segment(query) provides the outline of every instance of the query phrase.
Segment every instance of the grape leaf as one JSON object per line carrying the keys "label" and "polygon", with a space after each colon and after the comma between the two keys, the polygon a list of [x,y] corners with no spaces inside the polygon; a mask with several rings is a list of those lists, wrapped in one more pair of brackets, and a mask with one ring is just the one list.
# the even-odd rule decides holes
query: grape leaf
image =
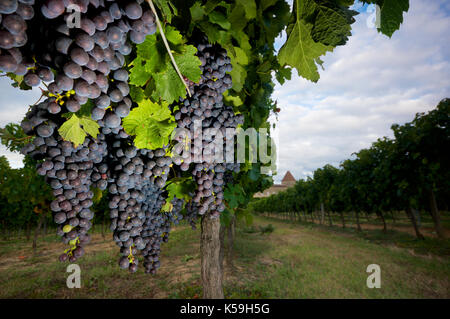
{"label": "grape leaf", "polygon": [[318,14],[315,16],[314,25],[311,34],[315,41],[327,45],[336,46],[345,44],[351,34],[351,23],[355,22],[353,16],[359,13],[348,9],[343,6],[339,6],[332,2],[318,2],[315,10]]}
{"label": "grape leaf", "polygon": [[185,42],[180,32],[173,27],[171,26],[166,26],[164,31],[167,41],[169,41],[171,43],[176,45],[181,44]]}
{"label": "grape leaf", "polygon": [[171,180],[167,183],[166,190],[168,194],[166,201],[162,208],[162,211],[169,212],[171,209],[171,202],[175,197],[179,199],[185,199],[183,206],[190,200],[189,192],[196,186],[192,180],[192,176],[187,178],[175,178]]}
{"label": "grape leaf", "polygon": [[185,50],[183,54],[178,54],[174,55],[175,60],[183,76],[187,77],[190,80],[196,83],[199,83],[202,73],[200,68],[201,62],[196,55],[197,50],[194,46],[190,45],[185,47]]}
{"label": "grape leaf", "polygon": [[383,4],[381,8],[380,17],[380,27],[379,31],[388,36],[392,37],[393,33],[400,28],[400,26],[403,21],[403,12],[407,12],[409,9],[409,0],[384,0]]}
{"label": "grape leaf", "polygon": [[132,67],[130,71],[129,83],[136,86],[142,86],[146,84],[149,79],[149,75],[146,70],[145,63],[144,65],[144,60],[138,56],[135,60],[134,59],[130,65],[132,66]]}
{"label": "grape leaf", "polygon": [[[164,46],[159,39],[159,35],[155,34],[147,37],[145,41],[137,46],[137,55],[136,59],[132,61],[130,73],[130,84],[138,87],[147,86],[152,86],[150,92],[143,90],[144,95],[150,96],[156,101],[161,99],[169,103],[176,101],[181,97],[186,97],[186,90],[174,67]],[[201,77],[201,63],[196,55],[197,49],[191,45],[184,45],[185,41],[180,32],[168,25],[165,29],[165,33],[172,48],[177,48],[172,53],[179,69],[182,75],[194,82],[198,82]]]}
{"label": "grape leaf", "polygon": [[210,21],[213,23],[220,25],[223,29],[228,30],[230,29],[231,25],[229,21],[227,19],[225,15],[217,11],[212,11],[208,16]]}
{"label": "grape leaf", "polygon": [[95,121],[88,117],[81,117],[80,119],[80,123],[86,133],[90,135],[95,138],[96,138],[99,132],[99,126],[96,121]]}
{"label": "grape leaf", "polygon": [[180,80],[176,71],[172,67],[164,72],[154,74],[153,77],[155,80],[156,89],[152,96],[156,101],[159,97],[166,101],[170,103],[177,100],[179,96],[185,98],[186,94],[185,88],[183,84]]}
{"label": "grape leaf", "polygon": [[135,135],[134,143],[136,147],[144,149],[153,149],[160,148],[169,143],[169,138],[176,126],[176,123],[168,107],[168,103],[164,102],[160,104],[154,103],[148,99],[146,99],[138,103],[138,107],[134,108],[127,117],[123,118],[123,127],[127,134],[131,135]]}
{"label": "grape leaf", "polygon": [[99,132],[99,125],[93,120],[89,118],[84,116],[80,118],[74,113],[69,119],[64,122],[58,130],[59,133],[64,140],[71,141],[75,147],[83,143],[87,135],[88,134],[95,138],[96,138]]}
{"label": "grape leaf", "polygon": [[145,97],[143,89],[134,85],[130,85],[130,95],[132,99],[135,103],[138,103],[142,101]]}
{"label": "grape leaf", "polygon": [[193,6],[190,9],[191,16],[193,21],[201,20],[205,14],[205,12],[204,8],[201,4],[200,2],[195,2]]}
{"label": "grape leaf", "polygon": [[241,204],[245,203],[245,192],[241,185],[237,184],[227,184],[227,185],[224,191],[224,199],[225,199],[227,203],[229,208],[232,209],[236,208]]}
{"label": "grape leaf", "polygon": [[[179,97],[186,97],[186,90],[177,73],[172,64],[170,66],[164,71],[153,75],[155,81],[156,89],[154,93],[155,96],[160,96],[165,101],[171,103],[178,100]],[[196,55],[197,49],[192,46],[186,46],[184,54],[174,54],[174,58],[183,76],[194,82],[198,82],[201,77],[201,68],[200,70],[201,63]]]}
{"label": "grape leaf", "polygon": [[247,19],[248,20],[252,19],[256,17],[256,10],[257,10],[255,1],[253,0],[249,0],[245,1],[239,1],[238,3],[243,6],[245,10],[245,14]]}
{"label": "grape leaf", "polygon": [[311,32],[313,25],[305,21],[304,16],[313,13],[315,9],[307,6],[315,6],[315,4],[301,2],[300,0],[295,0],[293,10],[294,11],[287,29],[287,40],[280,50],[278,57],[281,66],[289,65],[296,68],[299,76],[301,76],[316,83],[320,77],[317,69],[317,65],[322,65],[323,62],[320,60],[320,56],[324,55],[327,51],[332,51],[333,47],[331,46],[327,46],[321,43],[315,42],[311,35]]}
{"label": "grape leaf", "polygon": [[288,67],[283,67],[285,68],[280,68],[276,73],[275,75],[277,80],[281,85],[284,84],[286,79],[289,80],[291,80],[292,69]]}
{"label": "grape leaf", "polygon": [[409,11],[409,0],[362,0],[363,3],[375,4],[379,6],[381,10],[380,15],[380,26],[378,29],[378,31],[392,38],[393,33],[400,28],[400,26],[403,21],[403,13]]}
{"label": "grape leaf", "polygon": [[177,15],[177,10],[170,0],[153,0],[155,4],[160,10],[162,12],[163,18],[163,19],[169,23],[171,23],[172,17]]}

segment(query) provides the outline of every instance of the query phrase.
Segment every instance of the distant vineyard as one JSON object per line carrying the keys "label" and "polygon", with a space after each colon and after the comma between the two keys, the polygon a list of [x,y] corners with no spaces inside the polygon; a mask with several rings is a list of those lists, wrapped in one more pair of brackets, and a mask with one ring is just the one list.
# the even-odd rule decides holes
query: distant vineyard
{"label": "distant vineyard", "polygon": [[255,201],[251,207],[253,211],[271,214],[280,214],[284,219],[304,216],[305,220],[319,220],[323,222],[325,217],[332,223],[332,214],[338,214],[341,222],[345,228],[345,216],[353,215],[359,231],[360,229],[360,214],[376,215],[382,222],[386,232],[386,214],[392,218],[392,211],[405,211],[413,226],[417,237],[423,239],[418,225],[419,211],[426,211],[430,213],[438,237],[445,237],[439,209],[449,211],[450,187],[450,155],[446,150],[450,149],[450,99],[443,99],[435,109],[426,114],[418,113],[412,122],[401,125],[392,125],[394,139],[385,138],[377,140],[371,147],[354,154],[355,158],[345,160],[338,168],[328,165],[315,171],[312,178],[298,181],[295,186],[275,195]]}

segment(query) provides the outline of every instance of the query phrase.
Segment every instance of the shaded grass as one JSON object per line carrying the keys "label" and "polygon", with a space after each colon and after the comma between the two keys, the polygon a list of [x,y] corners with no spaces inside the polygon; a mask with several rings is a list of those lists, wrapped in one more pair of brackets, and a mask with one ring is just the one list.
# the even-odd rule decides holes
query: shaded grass
{"label": "shaded grass", "polygon": [[[256,216],[254,224],[257,229],[271,224],[275,227],[273,233],[248,232],[244,226],[237,227],[234,251],[235,270],[225,266],[224,289],[226,298],[450,298],[450,266],[448,252],[448,242],[428,239],[423,243],[404,233],[390,232],[386,235],[379,231],[365,231],[361,234],[351,229],[332,228],[313,224],[302,224]],[[180,225],[171,233],[169,243],[162,245],[162,266],[156,276],[143,274],[142,267],[135,275],[119,269],[117,264],[119,253],[109,234],[103,239],[99,234],[95,234],[85,256],[77,263],[81,269],[82,289],[70,289],[66,288],[67,265],[55,261],[64,246],[58,241],[53,242],[54,235],[48,235],[48,240],[39,241],[36,255],[32,253],[30,241],[0,242],[0,298],[201,298],[199,242],[200,230],[192,231],[187,225]],[[366,269],[369,264],[377,264],[381,266],[382,289],[369,289],[366,285],[367,276]],[[26,258],[20,259],[23,254]]]}

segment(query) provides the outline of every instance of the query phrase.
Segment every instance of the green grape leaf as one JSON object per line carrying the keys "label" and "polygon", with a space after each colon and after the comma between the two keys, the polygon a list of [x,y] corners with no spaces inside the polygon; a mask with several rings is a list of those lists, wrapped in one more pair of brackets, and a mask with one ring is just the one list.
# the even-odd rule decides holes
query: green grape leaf
{"label": "green grape leaf", "polygon": [[257,11],[256,2],[253,0],[249,0],[245,1],[239,1],[239,4],[243,6],[245,11],[245,15],[248,21],[249,20],[250,20],[257,17],[256,16]]}
{"label": "green grape leaf", "polygon": [[[160,96],[165,101],[171,103],[178,100],[179,97],[186,97],[186,90],[177,73],[172,64],[170,66],[163,72],[157,73],[153,75],[155,82],[155,89],[154,96]],[[201,68],[200,70],[201,63],[196,55],[197,49],[193,46],[186,46],[183,54],[174,54],[174,58],[182,74],[190,80],[197,83],[201,77]]]}
{"label": "green grape leaf", "polygon": [[332,51],[333,47],[331,46],[327,46],[321,43],[315,42],[311,35],[311,32],[313,25],[305,21],[304,16],[310,14],[314,11],[316,4],[311,2],[305,3],[299,0],[295,0],[293,9],[294,9],[290,24],[288,25],[287,32],[287,38],[286,42],[282,47],[279,52],[278,58],[281,66],[288,65],[297,69],[298,75],[316,83],[320,77],[318,71],[317,66],[323,63],[320,59],[320,56],[324,55],[328,51]]}
{"label": "green grape leaf", "polygon": [[169,143],[169,138],[176,126],[176,123],[168,107],[168,103],[164,102],[160,104],[154,103],[148,99],[146,99],[138,103],[138,107],[134,108],[127,117],[123,118],[123,127],[126,133],[130,135],[135,136],[134,143],[136,147],[144,149],[153,149],[160,148]]}
{"label": "green grape leaf", "polygon": [[171,26],[166,26],[164,30],[165,35],[167,40],[168,41],[172,44],[178,45],[184,43],[184,41],[183,37],[180,32],[173,27]]}
{"label": "green grape leaf", "polygon": [[135,103],[138,103],[142,101],[145,97],[144,91],[141,87],[133,86],[135,85],[130,85],[130,95],[132,99]]}
{"label": "green grape leaf", "polygon": [[171,23],[172,17],[177,15],[178,13],[176,7],[174,6],[170,0],[153,0],[155,4],[160,10],[162,12],[163,18],[163,19],[169,23]]}
{"label": "green grape leaf", "polygon": [[242,105],[243,105],[243,103],[242,99],[238,96],[236,96],[230,95],[228,91],[226,91],[223,95],[223,97],[224,101],[236,107]]}
{"label": "green grape leaf", "polygon": [[233,84],[232,88],[236,91],[240,92],[243,88],[247,72],[246,71],[241,65],[237,64],[235,64],[230,74],[233,80]]}
{"label": "green grape leaf", "polygon": [[227,184],[227,185],[224,191],[224,199],[225,199],[227,203],[229,208],[232,209],[236,208],[241,204],[245,203],[245,192],[241,185],[237,184]]}
{"label": "green grape leaf", "polygon": [[87,117],[83,117],[79,118],[75,113],[69,119],[64,122],[58,130],[59,133],[63,139],[69,141],[73,143],[75,147],[83,143],[87,135],[88,134],[95,138],[96,138],[99,132],[99,125],[93,120]]}
{"label": "green grape leaf", "polygon": [[283,67],[285,68],[279,68],[275,75],[277,80],[281,85],[284,84],[286,79],[291,81],[292,69],[288,67]]}
{"label": "green grape leaf", "polygon": [[166,190],[168,194],[166,201],[162,208],[162,211],[169,212],[171,209],[171,203],[174,198],[182,199],[186,200],[184,204],[190,200],[189,192],[196,187],[191,177],[187,177],[185,178],[175,178],[171,180],[167,183]]}
{"label": "green grape leaf", "polygon": [[202,72],[200,68],[201,62],[196,55],[197,50],[194,46],[190,45],[185,47],[185,50],[183,54],[176,54],[174,57],[182,75],[186,77],[193,82],[198,83],[201,78]]}
{"label": "green grape leaf", "polygon": [[381,8],[380,17],[380,26],[379,31],[388,36],[392,37],[393,33],[400,28],[400,26],[403,21],[403,13],[409,11],[409,0],[384,0]]}
{"label": "green grape leaf", "polygon": [[202,19],[204,17],[205,13],[204,7],[202,6],[200,2],[195,2],[193,6],[190,9],[191,16],[193,21],[197,21]]}
{"label": "green grape leaf", "polygon": [[392,38],[393,33],[399,29],[401,24],[403,21],[403,13],[409,11],[409,0],[362,0],[363,3],[372,4],[376,5],[380,11],[378,31]]}
{"label": "green grape leaf", "polygon": [[231,26],[231,23],[228,21],[226,16],[220,12],[216,11],[212,11],[208,16],[210,22],[217,24],[226,30],[229,30]]}
{"label": "green grape leaf", "polygon": [[316,7],[317,14],[315,18],[314,25],[311,34],[315,41],[327,45],[336,46],[345,44],[351,34],[351,24],[355,21],[353,17],[354,15],[359,14],[355,11],[349,10],[343,6],[340,6],[332,2],[319,2]]}
{"label": "green grape leaf", "polygon": [[83,117],[80,118],[80,123],[86,133],[95,138],[96,138],[99,133],[99,127],[100,127],[97,122],[88,117],[83,116]]}
{"label": "green grape leaf", "polygon": [[131,84],[137,86],[144,86],[147,82],[149,79],[149,75],[147,71],[146,72],[146,67],[144,63],[144,60],[138,56],[131,64],[132,67],[130,71],[129,84]]}
{"label": "green grape leaf", "polygon": [[[148,36],[142,44],[137,45],[137,57],[130,64],[131,68],[130,73],[130,84],[137,87],[145,87],[143,91],[135,91],[131,94],[140,94],[136,96],[142,98],[141,92],[144,96],[151,97],[156,101],[161,99],[169,103],[176,101],[181,97],[186,97],[186,89],[183,83],[179,77],[171,61],[164,45],[159,39],[160,35],[155,34],[151,36]],[[165,33],[167,38],[175,50],[172,53],[178,67],[183,76],[194,82],[198,82],[201,78],[200,59],[196,56],[197,50],[193,45],[184,45],[185,41],[180,32],[170,26],[166,26]]]}
{"label": "green grape leaf", "polygon": [[154,74],[153,76],[155,80],[155,90],[152,96],[155,100],[159,97],[168,102],[171,103],[179,99],[177,97],[186,97],[186,90],[177,73],[172,67],[164,72]]}

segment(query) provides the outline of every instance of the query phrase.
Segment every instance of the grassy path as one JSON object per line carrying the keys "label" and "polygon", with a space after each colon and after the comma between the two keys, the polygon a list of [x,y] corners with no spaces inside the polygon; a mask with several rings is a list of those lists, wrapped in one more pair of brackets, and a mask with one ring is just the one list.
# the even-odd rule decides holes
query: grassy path
{"label": "grassy path", "polygon": [[[271,224],[276,228],[271,234],[251,233],[244,227],[237,229],[235,252],[235,269],[225,266],[225,294],[227,298],[450,298],[450,258],[448,254],[448,242],[432,242],[432,247],[439,246],[438,250],[430,249],[412,238],[401,238],[393,237],[383,241],[376,236],[360,236],[350,230],[346,232],[315,225],[305,225],[261,217],[255,217],[255,227]],[[0,242],[0,298],[198,298],[201,294],[201,284],[199,278],[199,230],[193,231],[188,227],[180,226],[172,233],[168,244],[163,245],[162,267],[156,276],[147,276],[140,270],[135,275],[121,270],[117,267],[118,250],[107,233],[106,240],[99,234],[93,235],[94,241],[87,247],[87,255],[80,261],[82,289],[68,289],[65,284],[68,273],[64,271],[67,265],[55,261],[63,246],[54,235],[39,241],[37,255],[32,255],[31,243],[22,241]],[[369,289],[366,285],[366,267],[370,264],[378,264],[381,268],[381,289]],[[419,251],[408,247],[405,243],[419,247]]]}

